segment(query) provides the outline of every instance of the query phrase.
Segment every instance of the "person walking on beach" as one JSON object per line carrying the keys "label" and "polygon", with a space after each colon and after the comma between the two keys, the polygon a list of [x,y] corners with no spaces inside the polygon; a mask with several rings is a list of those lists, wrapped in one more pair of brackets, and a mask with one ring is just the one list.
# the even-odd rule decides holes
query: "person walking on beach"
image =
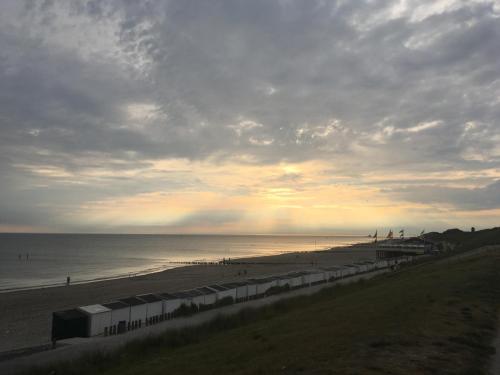
{"label": "person walking on beach", "polygon": [[70,276],[67,276],[66,283],[67,286],[71,285],[70,284]]}

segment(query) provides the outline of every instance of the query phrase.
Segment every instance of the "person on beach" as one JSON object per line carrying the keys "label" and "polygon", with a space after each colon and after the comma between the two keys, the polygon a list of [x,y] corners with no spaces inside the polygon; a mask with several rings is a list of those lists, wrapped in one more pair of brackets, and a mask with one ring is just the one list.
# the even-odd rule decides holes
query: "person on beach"
{"label": "person on beach", "polygon": [[67,276],[66,283],[67,286],[70,285],[70,276]]}

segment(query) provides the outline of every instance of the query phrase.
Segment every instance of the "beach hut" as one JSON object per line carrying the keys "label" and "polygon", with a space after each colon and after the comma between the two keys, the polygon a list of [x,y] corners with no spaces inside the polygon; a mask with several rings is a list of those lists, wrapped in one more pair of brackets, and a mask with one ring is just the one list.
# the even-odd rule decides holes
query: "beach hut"
{"label": "beach hut", "polygon": [[225,287],[229,290],[232,289],[236,289],[235,298],[236,301],[243,301],[247,299],[248,299],[248,291],[247,282],[242,281],[239,281],[235,282],[223,284],[221,286]]}
{"label": "beach hut", "polygon": [[291,277],[288,275],[280,275],[282,276],[277,276],[277,282],[279,287],[284,287],[288,286],[289,288],[293,287],[291,285]]}
{"label": "beach hut", "polygon": [[311,284],[311,274],[307,271],[302,271],[301,273],[303,282],[303,286],[310,286]]}
{"label": "beach hut", "polygon": [[373,260],[367,260],[366,262],[368,265],[370,270],[374,270],[377,269],[377,262]]}
{"label": "beach hut", "polygon": [[119,301],[113,301],[102,305],[111,310],[111,316],[110,323],[108,329],[105,328],[104,333],[107,334],[111,334],[122,333],[126,331],[128,327],[128,323],[130,318],[130,307],[129,305]]}
{"label": "beach hut", "polygon": [[342,273],[343,267],[337,266],[332,266],[334,267],[330,267],[326,270],[328,270],[328,280],[332,280],[332,281],[336,279],[344,277],[343,276],[343,271]]}
{"label": "beach hut", "polygon": [[192,295],[189,293],[185,291],[179,291],[181,292],[176,292],[170,293],[179,300],[179,308],[173,311],[176,314],[180,313],[183,314],[179,309],[184,309],[184,307],[190,309],[191,307]]}
{"label": "beach hut", "polygon": [[377,260],[376,265],[377,268],[380,269],[389,267],[389,262],[385,259],[379,259],[381,260]]}
{"label": "beach hut", "polygon": [[130,313],[129,320],[131,329],[139,328],[145,323],[147,315],[147,304],[145,301],[134,296],[131,297],[119,299],[119,301],[124,303],[130,306]]}
{"label": "beach hut", "polygon": [[201,287],[196,289],[201,292],[204,296],[204,300],[203,305],[207,307],[213,306],[216,303],[217,299],[217,292],[207,287]]}
{"label": "beach hut", "polygon": [[192,289],[184,292],[189,295],[190,299],[190,303],[198,308],[202,305],[206,304],[205,303],[205,295],[204,293],[197,289]]}
{"label": "beach hut", "polygon": [[310,272],[309,270],[310,280],[310,285],[316,285],[325,282],[325,272],[323,271],[315,270],[311,270]]}
{"label": "beach hut", "polygon": [[51,333],[52,341],[54,341],[76,337],[87,337],[87,328],[88,316],[78,309],[70,309],[61,311],[53,312],[52,317],[52,328]]}
{"label": "beach hut", "polygon": [[268,290],[274,286],[278,286],[278,279],[274,277],[265,277],[267,278],[262,278],[250,279],[249,281],[256,284],[257,288],[257,295],[264,295]]}
{"label": "beach hut", "polygon": [[291,289],[295,289],[303,286],[303,274],[300,272],[292,272],[287,275]]}
{"label": "beach hut", "polygon": [[215,285],[210,285],[207,287],[213,290],[217,293],[217,301],[220,301],[224,299],[232,298],[233,302],[236,301],[236,288],[230,288],[222,286],[223,285],[213,284]]}
{"label": "beach hut", "polygon": [[163,300],[158,296],[154,294],[143,294],[136,297],[146,302],[147,304],[146,320],[148,324],[156,323],[161,320],[163,313]]}
{"label": "beach hut", "polygon": [[367,271],[368,271],[368,266],[363,262],[356,262],[352,264],[358,268],[358,273],[363,273]]}
{"label": "beach hut", "polygon": [[358,265],[354,264],[345,264],[344,267],[345,276],[349,276],[354,275],[360,272],[360,268]]}
{"label": "beach hut", "polygon": [[252,299],[257,298],[258,294],[257,293],[257,284],[248,280],[246,280],[247,288],[247,297],[248,299]]}
{"label": "beach hut", "polygon": [[160,296],[162,298],[163,302],[163,309],[164,319],[170,319],[172,316],[173,312],[177,310],[182,305],[183,301],[182,299],[170,293],[161,293]]}
{"label": "beach hut", "polygon": [[99,304],[90,305],[79,307],[77,308],[87,316],[87,336],[89,337],[101,335],[105,334],[105,328],[109,328],[111,321],[111,309]]}

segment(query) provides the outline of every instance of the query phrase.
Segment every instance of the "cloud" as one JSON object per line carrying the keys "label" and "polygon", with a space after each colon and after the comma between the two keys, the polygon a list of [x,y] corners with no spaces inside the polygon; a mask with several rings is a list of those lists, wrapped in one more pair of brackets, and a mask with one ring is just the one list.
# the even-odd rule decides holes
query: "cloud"
{"label": "cloud", "polygon": [[388,191],[389,195],[408,201],[416,202],[424,204],[450,206],[455,209],[464,210],[492,210],[500,208],[500,179],[492,183],[480,188],[464,188],[436,186],[418,186],[392,189]]}
{"label": "cloud", "polygon": [[[91,0],[25,2],[6,0],[0,6],[0,175],[0,199],[4,207],[3,222],[38,223],[45,214],[54,218],[96,199],[111,199],[118,194],[138,194],[206,186],[194,176],[175,174],[162,175],[153,169],[156,161],[184,159],[188,163],[208,162],[211,169],[223,164],[266,166],[312,162],[327,163],[331,181],[349,181],[352,187],[372,184],[371,174],[412,173],[417,176],[454,170],[468,174],[500,168],[500,47],[500,8],[497,1],[404,1],[363,2],[243,1],[150,0],[138,2],[116,0],[104,3]],[[483,197],[480,185],[462,187],[475,196]],[[494,184],[495,175],[482,183]]]}

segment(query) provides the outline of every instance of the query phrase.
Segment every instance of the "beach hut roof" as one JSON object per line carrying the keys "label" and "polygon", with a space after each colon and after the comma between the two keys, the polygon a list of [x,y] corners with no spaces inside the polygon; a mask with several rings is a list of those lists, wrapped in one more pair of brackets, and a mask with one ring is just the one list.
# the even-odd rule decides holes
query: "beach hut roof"
{"label": "beach hut roof", "polygon": [[214,294],[215,292],[215,291],[207,287],[201,287],[196,289],[201,292],[204,295]]}
{"label": "beach hut roof", "polygon": [[182,292],[177,292],[171,293],[172,295],[178,299],[180,298],[180,299],[192,297],[193,296],[189,293],[185,291],[180,291]]}
{"label": "beach hut roof", "polygon": [[134,306],[146,304],[146,302],[134,296],[131,297],[119,299],[119,301],[121,301],[131,306]]}
{"label": "beach hut roof", "polygon": [[53,316],[54,315],[63,320],[72,320],[80,318],[86,318],[86,315],[81,311],[77,309],[67,309],[69,310],[65,310],[53,312]]}
{"label": "beach hut roof", "polygon": [[170,293],[162,293],[159,295],[163,298],[161,299],[168,300],[174,300],[180,298]]}
{"label": "beach hut roof", "polygon": [[99,304],[93,304],[95,305],[91,305],[83,306],[78,308],[79,310],[91,315],[93,315],[111,311],[109,308]]}
{"label": "beach hut roof", "polygon": [[118,301],[114,301],[107,303],[106,303],[102,305],[112,310],[116,310],[126,308],[129,306],[126,303]]}
{"label": "beach hut roof", "polygon": [[265,278],[261,278],[249,279],[250,282],[255,283],[261,284],[276,280],[279,278],[275,277],[263,277]]}
{"label": "beach hut roof", "polygon": [[244,282],[231,282],[229,283],[225,283],[220,286],[222,286],[229,289],[235,288],[248,285],[248,283]]}
{"label": "beach hut roof", "polygon": [[305,273],[299,272],[292,272],[288,274],[285,276],[292,277],[299,277],[303,275]]}
{"label": "beach hut roof", "polygon": [[229,288],[224,287],[220,285],[209,285],[208,288],[218,291],[224,291],[228,289]]}
{"label": "beach hut roof", "polygon": [[138,295],[137,298],[139,298],[144,301],[149,303],[158,302],[162,300],[160,297],[154,294],[145,294],[141,295]]}
{"label": "beach hut roof", "polygon": [[332,271],[339,270],[343,268],[344,267],[338,266],[333,266],[329,267],[326,267],[325,270]]}
{"label": "beach hut roof", "polygon": [[184,292],[190,295],[188,296],[194,297],[203,295],[205,294],[200,291],[196,289],[190,289],[192,290],[188,290]]}

